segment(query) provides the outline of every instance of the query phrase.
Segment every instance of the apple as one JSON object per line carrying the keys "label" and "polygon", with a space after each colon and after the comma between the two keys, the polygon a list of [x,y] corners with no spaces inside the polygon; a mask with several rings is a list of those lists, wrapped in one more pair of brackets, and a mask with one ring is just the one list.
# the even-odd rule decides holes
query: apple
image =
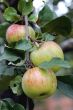
{"label": "apple", "polygon": [[56,90],[57,86],[57,80],[55,75],[53,71],[51,70],[46,71],[46,70],[41,69],[38,67],[33,67],[35,68],[28,69],[23,76],[22,81],[22,88],[25,94],[29,97],[33,99],[37,99],[37,100],[41,99],[40,100],[48,97],[54,94]]}
{"label": "apple", "polygon": [[[36,66],[37,66],[46,61],[50,61],[55,57],[60,58],[64,60],[64,56],[63,52],[61,48],[58,44],[53,41],[46,41],[48,42],[44,42],[39,48],[35,50],[30,53],[30,59],[32,63]],[[61,68],[57,66],[56,68],[56,66],[52,68],[54,72],[56,72]]]}
{"label": "apple", "polygon": [[[6,39],[8,43],[11,43],[16,42],[20,40],[22,40],[26,37],[25,34],[26,36],[25,31],[25,25],[13,24],[10,26],[9,26],[6,32]],[[33,39],[35,39],[35,32],[32,27],[28,26],[29,32],[30,37]]]}

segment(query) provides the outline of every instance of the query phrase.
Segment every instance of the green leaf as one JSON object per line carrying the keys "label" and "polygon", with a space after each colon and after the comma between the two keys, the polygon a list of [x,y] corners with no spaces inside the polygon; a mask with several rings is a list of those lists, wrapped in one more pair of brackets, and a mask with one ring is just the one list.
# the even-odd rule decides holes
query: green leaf
{"label": "green leaf", "polygon": [[4,99],[3,98],[3,103],[4,101],[6,105],[8,109],[9,110],[13,110],[13,107],[15,104],[12,99],[8,98]]}
{"label": "green leaf", "polygon": [[15,77],[10,83],[10,87],[13,93],[19,95],[23,94],[22,93],[22,90],[21,85],[22,77],[18,75],[18,76]]}
{"label": "green leaf", "polygon": [[[72,51],[68,49],[69,51],[70,52],[66,52],[65,55],[65,59],[67,59],[70,63],[73,68],[73,51]],[[71,44],[70,49],[73,48],[73,46]],[[67,46],[67,43],[65,43],[66,44]],[[72,39],[71,40],[72,42]],[[70,45],[68,45],[68,46],[69,46]]]}
{"label": "green leaf", "polygon": [[15,104],[13,100],[9,98],[7,98],[3,99],[3,100],[6,104],[8,107],[9,109],[9,107],[12,108]]}
{"label": "green leaf", "polygon": [[58,76],[57,78],[59,82],[58,83],[58,87],[60,91],[71,98],[73,98],[73,73],[72,75],[64,76]]}
{"label": "green leaf", "polygon": [[17,66],[23,66],[25,62],[24,58],[23,60],[21,60],[19,61],[14,63],[16,67]]}
{"label": "green leaf", "polygon": [[10,67],[6,64],[4,62],[0,62],[0,91],[4,91],[4,90],[8,89],[9,84],[12,79],[14,78],[15,72],[15,68],[14,67]]}
{"label": "green leaf", "polygon": [[56,71],[56,76],[68,76],[72,75],[71,69],[73,68],[70,69],[68,68],[64,68],[60,69],[57,73]]}
{"label": "green leaf", "polygon": [[19,59],[19,57],[17,55],[5,48],[4,52],[0,57],[0,61],[5,60],[11,61],[15,61]]}
{"label": "green leaf", "polygon": [[28,0],[28,2],[25,1],[27,0],[19,0],[18,6],[18,10],[23,14],[21,15],[26,15],[30,14],[33,10],[33,4],[32,0]]}
{"label": "green leaf", "polygon": [[58,83],[58,89],[65,95],[70,96],[68,97],[73,98],[73,85],[71,85],[64,83],[60,81]]}
{"label": "green leaf", "polygon": [[2,38],[6,36],[6,31],[9,25],[9,23],[7,22],[2,22],[4,23],[0,24],[0,31],[1,29],[0,33],[0,37],[2,37]]}
{"label": "green leaf", "polygon": [[47,24],[43,27],[41,28],[43,33],[44,31],[45,33],[45,31],[50,33],[54,33],[63,35],[67,36],[66,35],[70,34],[72,27],[71,22],[69,18],[64,16],[60,16],[62,17],[59,17],[53,20]]}
{"label": "green leaf", "polygon": [[59,58],[54,58],[49,62],[44,62],[38,66],[41,68],[46,69],[47,69],[51,68],[55,66],[63,67],[66,68],[70,68],[71,67],[69,63],[68,62],[63,60]]}
{"label": "green leaf", "polygon": [[10,7],[6,8],[6,9],[3,16],[4,16],[4,17],[7,21],[11,21],[11,22],[15,21],[19,21],[20,19],[20,15],[18,15],[16,10],[12,7]]}
{"label": "green leaf", "polygon": [[6,102],[0,101],[0,110],[9,110],[6,104],[4,103]]}
{"label": "green leaf", "polygon": [[57,79],[62,82],[68,84],[72,86],[73,84],[73,74],[66,76],[57,76]]}
{"label": "green leaf", "polygon": [[28,21],[30,21],[34,23],[36,23],[37,19],[38,21],[38,16],[34,13],[32,14],[28,17]]}
{"label": "green leaf", "polygon": [[[0,76],[12,76],[14,75],[14,67],[10,67],[6,64],[3,64],[1,61],[0,64]],[[2,77],[0,77],[1,80]]]}
{"label": "green leaf", "polygon": [[55,36],[52,35],[47,33],[43,33],[41,37],[42,39],[46,41],[50,41],[55,39]]}
{"label": "green leaf", "polygon": [[16,103],[11,99],[9,98],[4,99],[0,100],[0,110],[25,110],[24,106],[20,104]]}
{"label": "green leaf", "polygon": [[[24,60],[25,56],[25,54],[24,50],[14,48],[14,47],[15,46],[11,47],[6,46],[5,49],[6,50],[13,55],[18,57],[17,61],[18,60]],[[16,61],[16,60],[15,59],[15,61]]]}
{"label": "green leaf", "polygon": [[32,48],[32,46],[30,42],[31,41],[24,40],[16,44],[15,49],[26,51]]}
{"label": "green leaf", "polygon": [[68,13],[65,15],[69,17],[72,22],[73,25],[73,9],[70,9]]}
{"label": "green leaf", "polygon": [[51,11],[48,5],[45,5],[43,9],[39,12],[39,18],[38,16],[39,20],[38,18],[38,24],[42,27],[46,25],[48,23],[54,19],[54,12]]}
{"label": "green leaf", "polygon": [[10,76],[0,76],[0,92],[3,92],[8,89],[10,81],[13,79],[13,75],[12,77]]}
{"label": "green leaf", "polygon": [[22,105],[18,104],[15,104],[13,108],[13,110],[25,110],[25,109]]}

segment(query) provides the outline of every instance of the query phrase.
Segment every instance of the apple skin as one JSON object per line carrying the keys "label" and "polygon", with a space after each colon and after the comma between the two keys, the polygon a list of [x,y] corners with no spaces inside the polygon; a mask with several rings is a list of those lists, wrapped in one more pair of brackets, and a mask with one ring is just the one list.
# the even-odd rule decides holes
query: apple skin
{"label": "apple skin", "polygon": [[[64,56],[63,52],[61,48],[58,44],[53,41],[46,41],[48,42],[44,42],[38,49],[33,51],[32,53],[31,51],[30,58],[31,62],[36,66],[37,66],[46,61],[50,61],[55,57],[60,58],[64,60]],[[56,72],[61,68],[57,66],[56,66],[52,68],[54,72]]]}
{"label": "apple skin", "polygon": [[[13,24],[10,26],[9,26],[6,32],[6,39],[8,43],[19,42],[17,41],[22,40],[26,37],[25,34],[26,36],[25,31],[25,25]],[[30,37],[33,39],[35,39],[35,32],[32,27],[28,26],[29,32]]]}
{"label": "apple skin", "polygon": [[25,94],[29,97],[35,100],[41,100],[46,98],[54,94],[56,90],[57,86],[57,80],[55,75],[53,71],[51,70],[46,71],[46,70],[41,69],[37,67],[33,67],[35,68],[28,69],[23,76],[22,81],[22,88]]}

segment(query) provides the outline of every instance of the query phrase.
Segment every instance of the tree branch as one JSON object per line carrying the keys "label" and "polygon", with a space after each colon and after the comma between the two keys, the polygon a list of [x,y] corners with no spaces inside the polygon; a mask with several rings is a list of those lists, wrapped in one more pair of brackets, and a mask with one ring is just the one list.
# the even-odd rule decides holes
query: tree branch
{"label": "tree branch", "polygon": [[26,36],[26,40],[29,40],[29,34],[28,23],[28,16],[25,16],[25,28]]}

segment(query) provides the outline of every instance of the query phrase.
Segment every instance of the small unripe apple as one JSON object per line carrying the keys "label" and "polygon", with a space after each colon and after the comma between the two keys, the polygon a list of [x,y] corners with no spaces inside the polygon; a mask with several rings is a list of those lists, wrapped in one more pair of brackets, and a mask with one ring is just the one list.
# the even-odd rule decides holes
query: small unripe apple
{"label": "small unripe apple", "polygon": [[41,69],[37,67],[33,67],[35,68],[28,69],[23,76],[22,81],[22,88],[25,94],[29,97],[33,99],[39,99],[37,100],[42,99],[43,99],[48,97],[54,94],[56,90],[57,86],[57,80],[55,75],[52,70],[48,70],[48,71]]}
{"label": "small unripe apple", "polygon": [[[25,25],[13,24],[12,25],[8,27],[6,34],[6,39],[8,43],[10,43],[17,42],[17,41],[25,39],[26,35],[25,29]],[[29,32],[30,37],[33,39],[35,39],[35,32],[32,27],[28,26]]]}
{"label": "small unripe apple", "polygon": [[[62,50],[60,46],[56,43],[53,41],[46,41],[48,42],[44,42],[38,49],[33,51],[30,55],[31,62],[36,66],[37,66],[46,61],[50,61],[54,58],[56,57],[59,58],[64,59],[64,55]],[[55,71],[55,72],[59,70],[59,69],[58,65],[56,68],[56,65],[53,69],[52,67],[53,71]]]}

